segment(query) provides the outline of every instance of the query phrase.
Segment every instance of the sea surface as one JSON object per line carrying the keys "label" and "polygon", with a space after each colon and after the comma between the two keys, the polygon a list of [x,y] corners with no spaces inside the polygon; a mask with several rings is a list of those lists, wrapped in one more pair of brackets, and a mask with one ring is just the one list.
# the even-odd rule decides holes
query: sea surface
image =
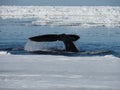
{"label": "sea surface", "polygon": [[26,6],[32,5],[37,6],[120,6],[120,1],[118,0],[98,0],[100,1],[96,0],[98,1],[94,0],[90,0],[92,1],[86,0],[1,0],[0,3],[0,5],[11,5]]}
{"label": "sea surface", "polygon": [[[111,54],[115,56],[120,57],[120,39],[119,41],[120,35],[120,28],[118,27],[111,28],[101,27],[96,27],[84,28],[73,26],[57,26],[43,25],[45,26],[37,25],[31,25],[31,20],[29,19],[0,19],[0,51],[7,51],[8,53],[21,55],[32,54],[32,53],[25,51],[24,48],[27,42],[28,42],[28,38],[34,36],[46,34],[60,34],[64,33],[69,34],[75,34],[80,36],[80,38],[79,40],[75,42],[75,44],[79,50],[80,51],[91,52],[108,51],[107,53],[99,53],[94,55],[106,55]],[[75,56],[81,56],[81,54],[73,53],[68,56],[72,55]],[[90,54],[84,54],[85,56]]]}
{"label": "sea surface", "polygon": [[[6,6],[2,5],[4,6],[0,6],[0,51],[3,52],[7,52],[11,54],[25,55],[38,54],[51,54],[56,55],[77,56],[84,56],[103,55],[113,55],[119,57],[120,57],[120,40],[119,42],[120,34],[120,7],[118,6],[66,6],[8,6],[10,5]],[[65,50],[64,43],[59,41],[55,42],[34,42],[29,40],[29,38],[34,36],[48,34],[64,34],[74,34],[80,36],[80,39],[74,42],[76,46],[80,52],[76,53],[64,52],[60,52],[64,50]],[[48,51],[50,52],[31,53],[31,52],[35,51]],[[57,51],[58,52],[53,52],[53,51]]]}

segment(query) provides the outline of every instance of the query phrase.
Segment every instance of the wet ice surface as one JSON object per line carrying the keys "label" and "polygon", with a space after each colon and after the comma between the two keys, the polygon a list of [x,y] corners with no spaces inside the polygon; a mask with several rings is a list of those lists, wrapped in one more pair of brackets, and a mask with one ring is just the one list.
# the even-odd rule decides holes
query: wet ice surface
{"label": "wet ice surface", "polygon": [[119,83],[120,85],[120,70],[119,72],[120,64],[120,59],[113,56],[106,56],[82,57],[71,57],[61,56],[41,55],[23,55],[1,55],[0,58],[0,90],[74,90],[119,90],[120,88]]}

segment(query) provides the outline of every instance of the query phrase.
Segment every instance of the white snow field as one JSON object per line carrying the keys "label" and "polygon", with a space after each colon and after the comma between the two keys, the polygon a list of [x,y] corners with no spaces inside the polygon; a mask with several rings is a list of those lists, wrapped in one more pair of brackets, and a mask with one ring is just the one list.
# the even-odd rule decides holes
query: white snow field
{"label": "white snow field", "polygon": [[5,53],[2,52],[0,55],[0,90],[120,90],[120,58],[115,57],[111,55],[104,56],[84,57],[72,57],[62,56],[42,55],[12,55]]}
{"label": "white snow field", "polygon": [[72,26],[89,27],[101,26],[108,27],[120,27],[120,7],[118,6],[0,6],[0,18],[4,19],[8,19],[12,18],[17,19],[34,18],[34,19],[31,24],[34,25],[55,25],[68,26]]}

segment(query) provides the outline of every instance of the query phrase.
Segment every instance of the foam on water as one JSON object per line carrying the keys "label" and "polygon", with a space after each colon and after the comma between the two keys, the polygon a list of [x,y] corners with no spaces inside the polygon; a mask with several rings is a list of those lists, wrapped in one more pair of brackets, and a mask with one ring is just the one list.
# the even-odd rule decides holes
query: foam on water
{"label": "foam on water", "polygon": [[56,50],[58,49],[63,50],[65,48],[62,42],[58,41],[54,42],[36,42],[29,40],[28,40],[24,48],[26,51],[38,51],[42,50],[43,51]]}

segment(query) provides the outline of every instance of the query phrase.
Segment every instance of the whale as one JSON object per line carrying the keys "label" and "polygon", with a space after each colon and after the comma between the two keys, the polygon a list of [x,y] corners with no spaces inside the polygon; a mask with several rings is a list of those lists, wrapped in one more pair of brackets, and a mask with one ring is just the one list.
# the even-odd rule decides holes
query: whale
{"label": "whale", "polygon": [[79,52],[79,51],[76,46],[75,47],[74,41],[78,41],[76,40],[80,39],[80,36],[72,34],[47,34],[43,35],[40,35],[32,37],[29,38],[29,40],[36,42],[49,42],[62,41],[64,43],[65,47],[65,51],[70,52]]}

